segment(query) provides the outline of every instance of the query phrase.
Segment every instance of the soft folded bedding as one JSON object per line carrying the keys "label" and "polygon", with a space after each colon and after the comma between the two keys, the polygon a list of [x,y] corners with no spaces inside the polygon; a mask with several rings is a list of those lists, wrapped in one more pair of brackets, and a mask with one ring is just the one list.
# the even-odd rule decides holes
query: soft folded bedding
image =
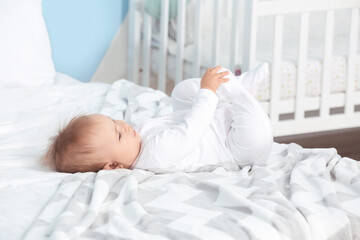
{"label": "soft folded bedding", "polygon": [[137,239],[336,239],[355,239],[360,231],[360,213],[358,209],[360,202],[360,162],[339,156],[334,149],[305,149],[295,144],[286,145],[274,143],[268,165],[263,167],[246,167],[238,171],[227,171],[219,167],[212,172],[192,173],[157,174],[141,170],[120,170],[73,174],[57,173],[41,168],[37,161],[49,135],[53,134],[60,123],[79,112],[98,112],[137,124],[150,117],[166,114],[172,110],[168,96],[161,92],[138,86],[126,80],[119,80],[112,84],[67,82],[53,86],[1,91],[0,101],[8,103],[0,108],[0,239],[77,239],[108,239],[112,238]]}
{"label": "soft folded bedding", "polygon": [[86,113],[102,113],[111,116],[116,119],[124,119],[136,125],[141,123],[141,121],[156,115],[165,114],[173,110],[170,106],[170,99],[162,92],[138,86],[126,80],[122,80],[118,81],[112,85],[101,83],[81,83],[64,74],[58,74],[56,78],[57,84],[52,86],[32,87],[13,89],[0,90],[0,102],[5,103],[0,108],[0,166],[16,166],[21,167],[38,165],[37,159],[43,151],[50,136],[54,135],[57,130],[73,117],[79,114]]}
{"label": "soft folded bedding", "polygon": [[294,144],[287,145],[274,143],[270,164],[265,167],[246,167],[239,171],[229,171],[219,168],[212,172],[196,173],[155,174],[141,170],[120,170],[73,174],[51,173],[28,169],[11,169],[0,166],[1,185],[0,189],[2,212],[0,216],[0,239],[6,239],[43,239],[47,237],[54,239],[73,239],[81,236],[82,239],[104,239],[121,237],[131,239],[281,239],[356,239],[359,233],[360,213],[357,208],[360,203],[360,163],[348,158],[341,158],[334,149],[304,149]]}

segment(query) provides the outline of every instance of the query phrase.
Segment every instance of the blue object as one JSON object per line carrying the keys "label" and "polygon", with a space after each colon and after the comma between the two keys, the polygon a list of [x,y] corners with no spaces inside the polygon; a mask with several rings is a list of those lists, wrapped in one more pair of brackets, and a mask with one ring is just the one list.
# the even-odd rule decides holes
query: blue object
{"label": "blue object", "polygon": [[86,82],[90,81],[107,50],[126,14],[128,9],[128,0],[43,0],[43,13],[47,26],[50,37],[54,62],[56,71],[66,73],[77,79]]}
{"label": "blue object", "polygon": [[[155,18],[160,19],[161,15],[161,7],[162,1],[160,0],[147,0],[146,2],[145,9],[147,13]],[[169,0],[169,19],[176,17],[178,8],[178,0]],[[186,4],[187,2],[188,4],[189,0],[187,0]]]}

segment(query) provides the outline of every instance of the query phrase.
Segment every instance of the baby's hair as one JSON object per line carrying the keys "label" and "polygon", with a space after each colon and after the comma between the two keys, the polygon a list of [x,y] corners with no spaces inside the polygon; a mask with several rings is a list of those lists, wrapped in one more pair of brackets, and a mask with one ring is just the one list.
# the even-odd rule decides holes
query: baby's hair
{"label": "baby's hair", "polygon": [[94,166],[94,164],[90,164],[96,155],[96,151],[93,145],[89,140],[89,136],[93,133],[89,130],[94,122],[92,120],[88,115],[81,114],[74,117],[69,121],[69,123],[59,129],[57,135],[50,138],[50,145],[41,160],[42,164],[54,170],[61,172],[73,173],[78,172],[86,172],[91,171],[96,172],[100,170],[102,166]]}

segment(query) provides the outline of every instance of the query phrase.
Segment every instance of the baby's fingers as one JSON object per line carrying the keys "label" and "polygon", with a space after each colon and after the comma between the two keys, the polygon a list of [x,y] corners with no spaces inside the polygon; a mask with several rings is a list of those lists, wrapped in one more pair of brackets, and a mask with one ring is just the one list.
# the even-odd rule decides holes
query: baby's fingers
{"label": "baby's fingers", "polygon": [[229,73],[229,71],[227,71],[223,72],[217,73],[217,77],[223,77],[228,75]]}
{"label": "baby's fingers", "polygon": [[216,72],[222,68],[222,66],[217,66],[213,68],[210,68],[211,71],[215,71]]}
{"label": "baby's fingers", "polygon": [[231,79],[227,78],[221,78],[223,84],[224,83],[225,83],[229,81]]}

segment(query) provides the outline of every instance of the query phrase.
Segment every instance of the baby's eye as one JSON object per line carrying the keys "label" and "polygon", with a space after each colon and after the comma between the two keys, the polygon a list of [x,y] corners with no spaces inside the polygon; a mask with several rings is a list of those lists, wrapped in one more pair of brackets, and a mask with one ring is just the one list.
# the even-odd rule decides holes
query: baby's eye
{"label": "baby's eye", "polygon": [[121,133],[119,133],[119,140],[121,137]]}

